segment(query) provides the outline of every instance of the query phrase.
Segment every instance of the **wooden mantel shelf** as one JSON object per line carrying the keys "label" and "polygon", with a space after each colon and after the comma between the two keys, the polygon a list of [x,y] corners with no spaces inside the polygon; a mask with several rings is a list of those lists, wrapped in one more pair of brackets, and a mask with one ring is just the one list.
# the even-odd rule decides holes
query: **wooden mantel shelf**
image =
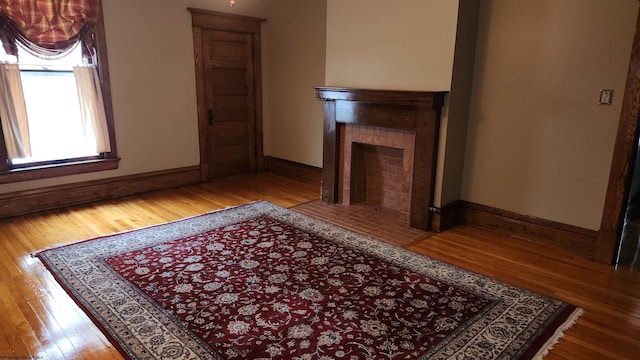
{"label": "wooden mantel shelf", "polygon": [[357,89],[338,87],[316,87],[316,97],[324,102],[323,172],[322,177],[322,200],[328,203],[338,203],[339,170],[340,158],[339,150],[340,128],[339,123],[411,130],[415,132],[415,148],[410,213],[410,226],[428,231],[431,223],[429,208],[432,204],[435,179],[435,169],[437,158],[438,140],[441,110],[447,91],[412,91]]}
{"label": "wooden mantel shelf", "polygon": [[423,104],[428,107],[437,108],[441,108],[444,102],[444,97],[447,92],[406,91],[392,90],[358,89],[337,87],[316,87],[317,98],[324,100],[339,100],[365,102],[373,103],[406,104],[412,105]]}

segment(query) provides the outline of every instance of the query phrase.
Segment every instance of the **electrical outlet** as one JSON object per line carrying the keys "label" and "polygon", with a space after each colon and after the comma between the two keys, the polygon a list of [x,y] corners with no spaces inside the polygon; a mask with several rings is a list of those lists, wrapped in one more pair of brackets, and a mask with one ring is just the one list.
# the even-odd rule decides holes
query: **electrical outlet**
{"label": "electrical outlet", "polygon": [[611,105],[612,101],[613,91],[613,89],[600,89],[599,105]]}

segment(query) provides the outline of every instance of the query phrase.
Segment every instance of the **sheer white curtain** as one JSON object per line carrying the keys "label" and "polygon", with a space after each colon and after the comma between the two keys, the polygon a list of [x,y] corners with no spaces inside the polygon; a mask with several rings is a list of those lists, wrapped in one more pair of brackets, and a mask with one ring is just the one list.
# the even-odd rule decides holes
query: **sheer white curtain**
{"label": "sheer white curtain", "polygon": [[99,78],[95,66],[90,65],[84,66],[74,66],[73,69],[76,81],[81,115],[86,139],[89,144],[95,141],[95,150],[100,153],[111,151],[105,111]]}
{"label": "sheer white curtain", "polygon": [[23,158],[31,156],[30,152],[29,131],[25,104],[19,68],[17,64],[4,63],[0,63],[0,117],[9,159]]}

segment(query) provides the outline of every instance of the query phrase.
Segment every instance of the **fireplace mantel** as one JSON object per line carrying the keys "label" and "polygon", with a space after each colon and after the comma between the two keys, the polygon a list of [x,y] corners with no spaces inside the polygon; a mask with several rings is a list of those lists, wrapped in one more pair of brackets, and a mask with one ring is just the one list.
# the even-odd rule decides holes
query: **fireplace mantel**
{"label": "fireplace mantel", "polygon": [[415,149],[409,218],[409,222],[412,227],[424,230],[430,230],[430,214],[429,209],[432,205],[441,110],[447,92],[407,91],[358,89],[335,87],[316,87],[317,98],[324,101],[323,167],[322,180],[322,200],[328,203],[338,203],[339,170],[340,156],[339,152],[340,124],[362,125],[386,128],[410,130],[415,132]]}

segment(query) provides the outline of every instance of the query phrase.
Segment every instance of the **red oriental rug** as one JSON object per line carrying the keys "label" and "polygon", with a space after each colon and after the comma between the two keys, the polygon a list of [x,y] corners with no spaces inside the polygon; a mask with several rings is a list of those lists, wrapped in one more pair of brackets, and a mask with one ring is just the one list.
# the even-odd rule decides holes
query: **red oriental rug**
{"label": "red oriental rug", "polygon": [[413,359],[540,359],[576,320],[582,310],[564,302],[522,289],[362,235],[266,202],[257,202],[182,220],[104,237],[40,252],[38,256],[60,283],[121,351],[123,355],[132,359]]}

